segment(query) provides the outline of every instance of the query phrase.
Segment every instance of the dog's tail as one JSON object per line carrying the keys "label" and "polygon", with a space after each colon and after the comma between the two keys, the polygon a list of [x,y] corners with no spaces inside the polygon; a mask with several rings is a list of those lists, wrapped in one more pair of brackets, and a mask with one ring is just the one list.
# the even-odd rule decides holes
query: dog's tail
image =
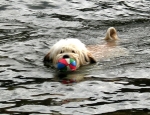
{"label": "dog's tail", "polygon": [[118,40],[119,39],[117,33],[116,29],[114,27],[110,27],[110,29],[109,27],[106,33],[105,40],[109,40],[107,41],[112,40]]}

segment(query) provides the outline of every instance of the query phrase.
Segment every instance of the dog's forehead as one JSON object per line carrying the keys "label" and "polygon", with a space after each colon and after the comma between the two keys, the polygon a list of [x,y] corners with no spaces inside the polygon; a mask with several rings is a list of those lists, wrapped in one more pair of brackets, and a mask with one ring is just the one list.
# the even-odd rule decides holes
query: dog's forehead
{"label": "dog's forehead", "polygon": [[85,44],[83,44],[80,40],[76,39],[61,39],[61,40],[57,42],[51,47],[50,51],[52,55],[55,54],[57,54],[63,50],[64,51],[70,51],[74,50],[75,51],[82,52],[84,52],[82,51],[87,52],[87,48],[86,48]]}
{"label": "dog's forehead", "polygon": [[61,39],[61,40],[57,42],[54,46],[58,47],[62,47],[60,48],[68,46],[71,47],[78,47],[85,46],[80,40],[76,39]]}

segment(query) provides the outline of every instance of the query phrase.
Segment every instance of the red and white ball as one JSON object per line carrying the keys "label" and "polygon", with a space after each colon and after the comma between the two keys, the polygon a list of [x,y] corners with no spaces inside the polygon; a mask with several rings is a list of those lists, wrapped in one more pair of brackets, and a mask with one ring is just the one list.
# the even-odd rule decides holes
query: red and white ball
{"label": "red and white ball", "polygon": [[57,69],[61,71],[75,71],[76,69],[76,61],[74,59],[70,58],[61,58],[63,59],[59,59],[57,65]]}

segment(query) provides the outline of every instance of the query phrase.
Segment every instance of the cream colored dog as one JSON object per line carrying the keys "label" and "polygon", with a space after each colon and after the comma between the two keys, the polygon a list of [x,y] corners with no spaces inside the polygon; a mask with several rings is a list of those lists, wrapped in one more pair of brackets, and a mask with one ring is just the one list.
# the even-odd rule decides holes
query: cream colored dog
{"label": "cream colored dog", "polygon": [[92,63],[96,63],[97,60],[103,57],[104,57],[110,52],[111,46],[114,46],[115,44],[114,40],[115,41],[119,39],[118,38],[116,30],[114,27],[109,27],[106,33],[105,40],[107,41],[106,44],[102,45],[91,45],[86,47],[80,40],[71,38],[66,39],[62,39],[52,46],[49,52],[44,58],[44,62],[47,63],[52,63],[52,64],[56,69],[56,66],[58,62],[59,59],[64,58],[73,58],[76,62],[77,63],[76,68],[80,68],[78,67]]}

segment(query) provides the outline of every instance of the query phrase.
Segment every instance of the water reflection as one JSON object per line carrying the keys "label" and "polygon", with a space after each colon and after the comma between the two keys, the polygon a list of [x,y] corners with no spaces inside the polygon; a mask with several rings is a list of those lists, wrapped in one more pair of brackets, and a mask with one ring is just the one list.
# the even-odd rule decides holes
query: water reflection
{"label": "water reflection", "polygon": [[84,74],[76,73],[71,73],[73,72],[69,73],[71,72],[67,73],[58,72],[55,76],[57,78],[58,78],[61,83],[66,84],[70,84],[80,82],[84,80],[84,76],[86,76]]}

